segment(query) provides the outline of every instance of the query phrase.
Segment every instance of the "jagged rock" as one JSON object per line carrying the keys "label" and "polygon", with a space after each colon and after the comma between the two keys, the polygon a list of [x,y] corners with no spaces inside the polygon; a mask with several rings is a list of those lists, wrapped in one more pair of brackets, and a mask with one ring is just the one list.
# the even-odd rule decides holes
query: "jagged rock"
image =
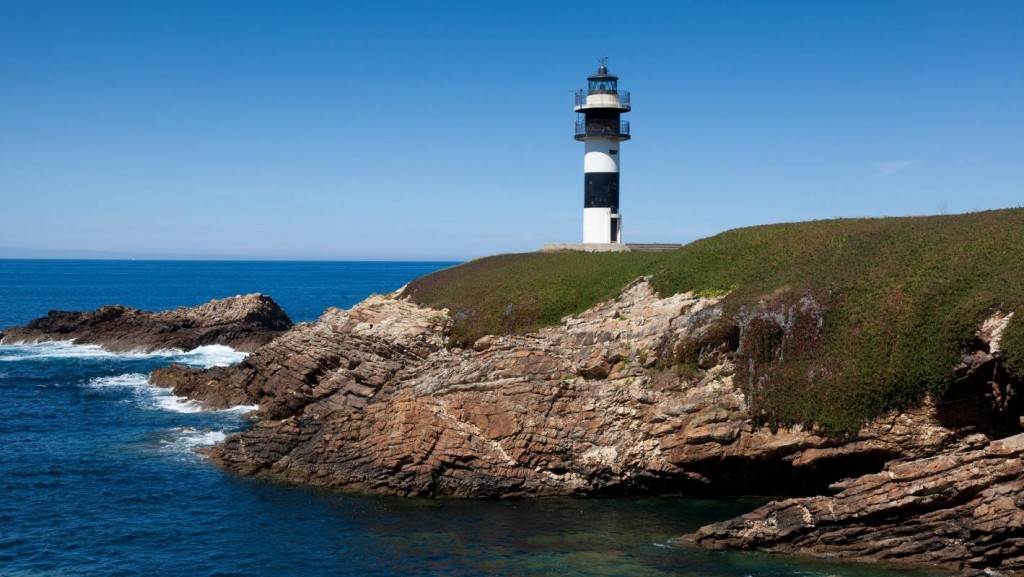
{"label": "jagged rock", "polygon": [[293,325],[284,311],[268,296],[252,294],[216,300],[191,308],[182,307],[174,310],[159,312],[150,312],[118,305],[106,306],[91,312],[51,311],[47,316],[34,320],[23,326],[9,328],[0,333],[0,342],[7,344],[62,340],[73,340],[78,344],[95,344],[112,351],[123,352],[133,351],[142,352],[174,348],[188,350],[205,345],[222,344],[244,351],[251,351],[265,344]]}
{"label": "jagged rock", "polygon": [[940,416],[949,426],[958,426],[967,423],[981,424],[996,434],[1004,434],[1017,430],[1020,425],[1019,417],[1024,411],[1024,396],[1005,370],[1001,347],[1002,336],[1014,313],[996,312],[981,324],[969,349],[964,352],[960,363],[954,371],[954,383],[940,401],[937,408]]}
{"label": "jagged rock", "polygon": [[[703,546],[765,549],[864,559],[940,564],[973,575],[1024,570],[1024,434],[1009,436],[1019,431],[1022,397],[1001,366],[1000,338],[1013,313],[996,313],[982,325],[956,371],[950,393],[913,409],[880,416],[849,437],[829,439],[810,427],[768,428],[756,426],[742,386],[791,346],[796,326],[817,346],[824,316],[817,302],[803,297],[784,310],[749,310],[729,323],[715,299],[682,294],[660,299],[643,278],[625,288],[621,296],[532,334],[482,337],[466,350],[445,347],[452,321],[447,311],[423,308],[395,295],[374,295],[348,311],[329,309],[315,322],[293,326],[271,299],[253,294],[162,314],[108,306],[91,313],[56,313],[4,333],[7,342],[73,338],[119,350],[190,347],[219,342],[254,352],[238,365],[204,370],[174,365],[154,372],[151,381],[213,408],[258,403],[258,422],[207,451],[215,462],[238,473],[382,494],[486,497],[643,493],[706,495],[771,494],[792,496],[739,518],[703,528],[693,537]],[[776,336],[752,352],[751,326]],[[734,366],[736,351],[764,360],[760,365]]]}
{"label": "jagged rock", "polygon": [[[239,473],[381,494],[485,497],[642,493],[714,495],[762,493],[797,496],[765,507],[742,518],[702,529],[695,538],[704,546],[752,548],[939,564],[973,571],[1019,568],[1024,545],[1022,435],[990,443],[1000,429],[989,426],[994,411],[1014,411],[991,393],[998,365],[998,323],[980,333],[957,375],[960,402],[986,407],[954,422],[949,417],[950,398],[877,418],[848,439],[829,438],[803,427],[772,429],[755,426],[730,357],[744,334],[722,322],[717,300],[683,294],[660,299],[643,279],[627,287],[621,296],[533,334],[483,337],[464,350],[444,347],[451,321],[447,312],[422,308],[394,295],[373,296],[348,311],[328,309],[318,321],[295,326],[233,367],[204,370],[175,366],[153,372],[152,381],[214,408],[257,403],[259,422],[207,451],[215,463]],[[813,302],[803,302],[791,311],[795,322],[816,323],[821,317]],[[673,368],[683,352],[700,370],[678,372]]]}
{"label": "jagged rock", "polygon": [[339,407],[364,406],[383,384],[392,380],[398,372],[414,367],[430,354],[443,349],[443,330],[448,316],[434,311],[426,311],[408,303],[375,295],[350,311],[329,308],[316,322],[300,324],[250,355],[238,365],[222,370],[197,370],[175,365],[154,371],[151,379],[154,384],[172,389],[175,394],[201,401],[208,408],[219,409],[242,403],[259,403],[262,418],[279,419],[300,414],[303,410],[335,412]]}
{"label": "jagged rock", "polygon": [[701,528],[693,538],[707,548],[742,548],[844,557],[848,559],[897,561],[936,564],[978,575],[982,569],[1024,571],[1024,512],[1020,495],[1024,485],[1024,433],[988,443],[981,435],[966,438],[957,447],[937,456],[890,464],[881,472],[835,483],[832,488],[837,494],[773,502],[739,518]]}
{"label": "jagged rock", "polygon": [[[720,362],[690,378],[659,367],[676,343],[720,316],[718,301],[685,294],[660,299],[643,279],[627,287],[620,297],[533,334],[480,338],[469,351],[446,349],[444,340],[451,321],[446,312],[423,308],[393,296],[373,296],[349,311],[328,310],[317,322],[299,325],[231,368],[204,371],[179,367],[154,372],[152,381],[215,407],[257,402],[261,422],[209,451],[214,461],[232,470],[319,485],[397,495],[514,496],[639,493],[678,493],[708,495],[763,493],[807,494],[848,475],[878,471],[888,459],[931,455],[950,432],[924,410],[919,416],[892,415],[865,429],[857,444],[842,444],[800,427],[776,431],[753,427],[743,393],[733,383],[734,369],[725,354],[717,354]],[[719,352],[736,336],[726,330],[707,346]]]}
{"label": "jagged rock", "polygon": [[[1024,443],[1024,433],[990,441],[1002,432],[1019,430],[1020,398],[1002,366],[999,342],[1012,314],[997,313],[984,322],[955,372],[954,385],[940,401],[897,416],[889,423],[879,420],[860,431],[856,439],[837,447],[807,449],[791,461],[796,469],[839,456],[842,461],[877,450],[892,459],[882,472],[847,478],[830,485],[831,495],[775,501],[742,517],[702,528],[691,538],[707,548],[754,549],[876,561],[881,560],[933,564],[959,570],[962,576],[1007,575],[1024,572]],[[895,451],[891,442],[909,435],[931,449],[912,458]]]}

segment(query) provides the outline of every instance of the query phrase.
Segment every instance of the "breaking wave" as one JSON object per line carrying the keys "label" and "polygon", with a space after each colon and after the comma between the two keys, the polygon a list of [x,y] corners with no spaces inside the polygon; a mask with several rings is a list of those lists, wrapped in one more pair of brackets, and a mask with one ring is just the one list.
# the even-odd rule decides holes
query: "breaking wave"
{"label": "breaking wave", "polygon": [[179,349],[168,349],[149,352],[131,352],[121,353],[108,351],[97,345],[85,345],[75,344],[71,341],[49,341],[31,344],[10,344],[0,345],[0,361],[41,361],[67,359],[128,360],[143,359],[159,359],[199,367],[229,366],[242,361],[248,354],[224,345],[204,345],[189,351],[183,351]]}
{"label": "breaking wave", "polygon": [[191,427],[183,427],[172,430],[174,436],[160,441],[161,450],[187,455],[191,458],[196,455],[195,450],[200,448],[209,447],[221,442],[227,437],[224,431],[205,429],[199,429]]}
{"label": "breaking wave", "polygon": [[258,405],[242,405],[215,411],[206,411],[199,402],[175,395],[168,389],[157,387],[150,384],[148,375],[140,373],[128,373],[115,376],[93,378],[85,386],[96,390],[113,389],[126,389],[130,391],[135,404],[141,408],[160,410],[182,413],[193,413],[206,412],[223,414],[228,413],[243,414],[257,409]]}

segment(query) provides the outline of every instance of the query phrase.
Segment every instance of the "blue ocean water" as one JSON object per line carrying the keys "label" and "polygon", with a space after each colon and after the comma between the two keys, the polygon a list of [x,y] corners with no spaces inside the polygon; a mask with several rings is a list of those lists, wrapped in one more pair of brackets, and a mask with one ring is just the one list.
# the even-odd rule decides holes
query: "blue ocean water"
{"label": "blue ocean water", "polygon": [[[662,498],[483,501],[367,497],[258,481],[220,471],[192,451],[245,426],[245,407],[208,413],[147,384],[148,372],[172,361],[204,366],[237,362],[242,355],[224,347],[141,355],[109,354],[97,348],[58,344],[0,346],[0,576],[307,576],[360,575],[765,576],[924,577],[946,573],[836,563],[760,554],[704,551],[671,541],[705,523],[742,513],[761,502],[755,499],[719,501]],[[272,295],[296,321],[314,320],[327,306],[348,307],[371,293],[392,291],[413,278],[452,263],[412,263],[44,261],[0,260],[0,327],[21,324],[52,309],[90,309],[115,302],[147,309],[165,309],[255,291]]]}

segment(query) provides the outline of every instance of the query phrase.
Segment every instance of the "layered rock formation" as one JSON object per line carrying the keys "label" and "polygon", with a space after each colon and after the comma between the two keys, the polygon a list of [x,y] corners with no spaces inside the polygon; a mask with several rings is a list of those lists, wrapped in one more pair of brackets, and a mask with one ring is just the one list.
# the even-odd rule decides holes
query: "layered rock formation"
{"label": "layered rock formation", "polygon": [[989,574],[1024,569],[1024,433],[990,442],[982,435],[972,436],[940,455],[931,458],[893,463],[881,472],[835,483],[832,488],[837,494],[773,502],[739,518],[701,528],[694,537],[699,544],[712,548],[738,548],[839,556],[846,559],[925,562],[962,569],[962,575]]}
{"label": "layered rock formation", "polygon": [[989,568],[1024,570],[1024,501],[1017,496],[1024,483],[1024,435],[1020,435],[1020,388],[1003,371],[999,341],[1012,315],[997,313],[980,327],[946,397],[911,410],[878,418],[849,438],[829,438],[811,429],[758,427],[752,419],[742,387],[758,367],[739,370],[734,364],[759,324],[774,319],[782,327],[820,327],[820,307],[807,298],[783,311],[749,311],[723,323],[718,300],[685,294],[660,299],[643,279],[628,286],[621,296],[533,334],[483,337],[466,350],[446,347],[452,320],[447,312],[420,307],[396,295],[377,295],[348,310],[328,309],[318,321],[294,326],[273,300],[258,294],[225,299],[190,309],[151,313],[125,307],[105,307],[90,313],[56,313],[3,333],[5,342],[70,339],[118,350],[188,349],[214,342],[253,351],[240,365],[202,370],[175,365],[153,372],[152,381],[213,408],[258,403],[258,422],[208,451],[214,462],[239,473],[381,494],[493,497],[642,493],[703,495],[778,494],[797,497],[767,505],[741,518],[703,528],[692,539],[705,546],[791,551],[849,558],[933,563],[974,571]]}
{"label": "layered rock formation", "polygon": [[274,337],[292,327],[292,322],[284,311],[270,297],[257,294],[218,299],[192,308],[182,307],[174,310],[159,312],[150,312],[123,306],[106,306],[91,312],[51,311],[47,316],[34,320],[23,326],[6,329],[0,334],[0,342],[7,344],[62,340],[73,340],[77,344],[94,344],[116,352],[149,352],[162,349],[176,349],[189,350],[203,345],[222,344],[244,351],[252,351],[271,341]]}
{"label": "layered rock formation", "polygon": [[703,527],[690,538],[705,547],[750,549],[831,556],[870,561],[906,561],[935,564],[961,570],[961,575],[1013,575],[1024,570],[1024,434],[1006,435],[1020,430],[1020,385],[1011,381],[1002,365],[999,342],[1012,314],[997,313],[984,322],[955,372],[954,384],[938,405],[925,411],[936,416],[949,433],[936,446],[932,457],[895,459],[880,472],[846,478],[829,486],[829,494],[773,502],[739,518]]}
{"label": "layered rock formation", "polygon": [[[1021,519],[1016,493],[1022,481],[1020,459],[1024,436],[992,441],[1020,430],[1017,391],[1000,367],[998,340],[1009,316],[995,316],[980,330],[947,398],[877,419],[849,438],[830,438],[799,427],[776,429],[754,426],[732,360],[757,318],[796,318],[786,325],[818,326],[819,307],[810,300],[779,314],[747,314],[733,323],[715,323],[722,313],[717,301],[685,294],[660,299],[642,279],[626,288],[621,297],[564,320],[561,325],[526,335],[483,337],[467,350],[447,348],[448,312],[421,308],[395,295],[374,296],[348,311],[330,309],[316,322],[296,326],[233,367],[202,370],[176,366],[154,372],[152,382],[215,407],[259,403],[259,422],[208,451],[214,462],[239,473],[382,494],[489,497],[641,493],[706,495],[779,494],[803,497],[769,505],[741,519],[704,528],[695,538],[705,546],[753,548],[940,564],[952,567],[1023,568],[1018,552]],[[678,363],[681,358],[695,359],[695,366]]]}
{"label": "layered rock formation", "polygon": [[767,494],[807,494],[849,474],[878,471],[889,459],[931,455],[956,434],[938,422],[932,411],[893,415],[872,424],[853,442],[844,443],[798,428],[775,431],[752,426],[743,393],[733,383],[733,365],[724,353],[736,345],[733,338],[699,339],[703,369],[685,375],[663,363],[676,349],[708,330],[710,320],[721,314],[716,301],[684,294],[662,299],[642,280],[628,287],[619,299],[599,305],[554,327],[523,336],[483,337],[469,350],[446,350],[444,338],[450,320],[446,312],[422,308],[393,296],[374,296],[348,311],[330,309],[316,322],[299,326],[257,351],[236,367],[205,370],[174,367],[154,373],[153,382],[216,407],[258,402],[261,422],[211,451],[212,458],[229,469],[308,483],[398,495],[514,496],[612,493]]}

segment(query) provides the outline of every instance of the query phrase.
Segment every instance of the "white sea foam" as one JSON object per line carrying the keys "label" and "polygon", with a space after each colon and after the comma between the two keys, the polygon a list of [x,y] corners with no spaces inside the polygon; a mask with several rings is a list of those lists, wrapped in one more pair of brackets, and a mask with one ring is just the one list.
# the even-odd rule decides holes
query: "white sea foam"
{"label": "white sea foam", "polygon": [[76,345],[69,341],[53,341],[34,343],[4,344],[0,346],[0,361],[40,360],[70,358],[94,359],[125,357],[156,356],[152,354],[114,353],[107,351],[96,345]]}
{"label": "white sea foam", "polygon": [[[140,408],[170,411],[180,413],[197,413],[205,411],[199,402],[175,395],[168,389],[157,387],[150,384],[148,375],[139,373],[129,373],[115,376],[94,378],[89,381],[86,386],[96,389],[119,388],[131,390],[135,402]],[[225,409],[211,412],[243,414],[258,409],[258,405],[239,405]]]}
{"label": "white sea foam", "polygon": [[114,376],[93,378],[89,381],[88,386],[95,388],[126,388],[138,390],[143,389],[148,389],[152,387],[149,383],[148,375],[140,373],[128,373]]}
{"label": "white sea foam", "polygon": [[229,366],[240,362],[245,359],[248,353],[236,350],[228,346],[222,345],[205,345],[187,352],[175,352],[173,361],[196,366],[207,367],[218,367]]}
{"label": "white sea foam", "polygon": [[177,434],[174,439],[161,441],[162,444],[171,449],[182,449],[190,451],[196,448],[203,447],[207,447],[222,442],[226,437],[226,433],[222,431],[212,430],[202,430],[189,427],[185,427],[175,430]]}
{"label": "white sea foam", "polygon": [[230,413],[245,414],[254,411],[258,410],[259,406],[255,404],[251,405],[239,405],[216,411],[219,413]]}
{"label": "white sea foam", "polygon": [[224,345],[209,345],[201,346],[189,351],[183,351],[179,349],[167,349],[150,352],[130,352],[118,353],[108,351],[97,345],[85,345],[75,344],[71,341],[50,341],[41,343],[23,344],[0,344],[0,361],[11,361],[62,359],[109,359],[114,360],[161,359],[199,367],[229,366],[242,361],[248,354]]}
{"label": "white sea foam", "polygon": [[151,409],[158,409],[188,413],[199,412],[201,409],[197,403],[182,397],[177,397],[167,389],[156,387],[150,384],[148,375],[140,373],[129,373],[115,376],[94,378],[89,381],[86,386],[96,389],[108,389],[112,388],[127,389],[131,391],[135,404],[142,408]]}
{"label": "white sea foam", "polygon": [[168,390],[150,386],[151,390],[155,391],[152,396],[153,397],[151,405],[145,408],[154,408],[173,412],[184,413],[214,412],[224,414],[237,414],[241,415],[258,409],[258,405],[239,405],[223,409],[211,411],[203,408],[200,402],[183,397],[176,396]]}
{"label": "white sea foam", "polygon": [[150,406],[143,408],[153,408],[172,412],[185,413],[196,413],[204,411],[201,404],[197,401],[174,395],[165,389],[155,389],[164,393],[162,394],[153,394]]}
{"label": "white sea foam", "polygon": [[179,429],[174,429],[172,438],[160,440],[160,450],[176,454],[180,458],[191,460],[203,458],[194,451],[200,448],[209,447],[224,441],[227,433],[216,430],[202,430],[189,427],[184,427]]}

